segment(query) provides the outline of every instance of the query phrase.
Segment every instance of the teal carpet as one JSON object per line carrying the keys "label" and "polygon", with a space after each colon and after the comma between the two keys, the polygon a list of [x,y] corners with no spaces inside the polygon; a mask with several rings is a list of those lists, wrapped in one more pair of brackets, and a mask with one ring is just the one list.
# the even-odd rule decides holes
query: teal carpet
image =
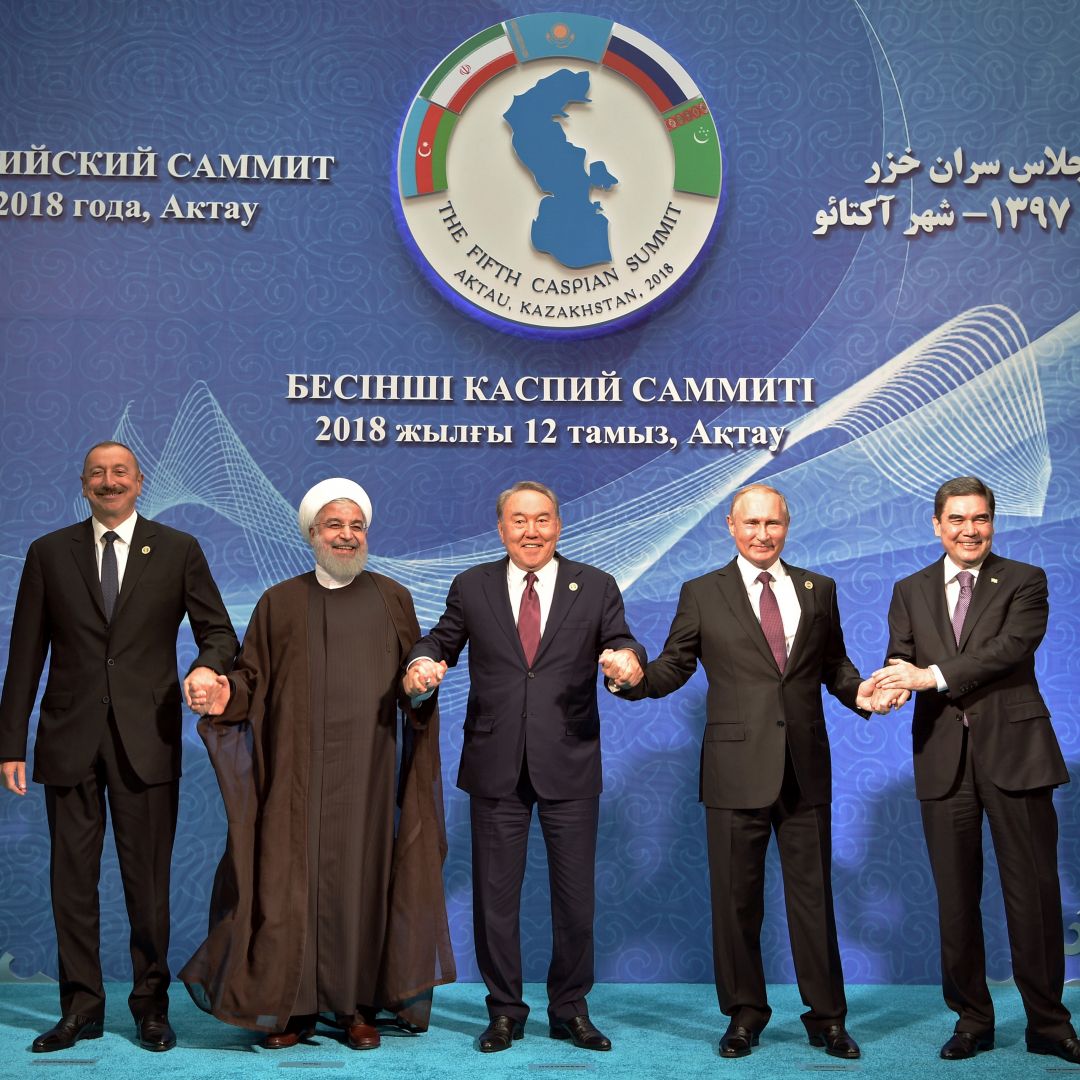
{"label": "teal carpet", "polygon": [[[1080,1070],[1059,1060],[1025,1053],[1023,1011],[1014,986],[994,988],[998,1020],[996,1049],[965,1062],[942,1062],[937,1052],[952,1029],[952,1015],[945,1009],[937,986],[849,986],[849,1028],[864,1049],[861,1061],[845,1064],[808,1045],[798,1015],[802,1011],[795,986],[781,985],[769,989],[774,1016],[759,1045],[749,1058],[729,1061],[717,1057],[717,1042],[723,1027],[711,985],[599,984],[590,997],[592,1018],[613,1041],[614,1051],[604,1054],[582,1051],[547,1037],[543,986],[530,984],[525,996],[535,1010],[523,1040],[504,1053],[481,1056],[474,1041],[485,1021],[482,985],[464,984],[437,989],[431,1030],[422,1036],[389,1036],[380,1050],[355,1053],[321,1030],[312,1043],[276,1053],[261,1049],[251,1033],[222,1025],[194,1008],[181,986],[173,995],[171,1018],[179,1039],[176,1050],[154,1055],[139,1049],[126,1005],[127,986],[109,986],[110,1008],[103,1039],[80,1042],[71,1050],[41,1056],[29,1052],[31,1040],[57,1020],[56,985],[0,983],[0,1076],[5,1080],[34,1080],[41,1077],[93,1077],[102,1080],[204,1080],[257,1080],[262,1077],[367,1075],[391,1080],[476,1077],[499,1080],[585,1075],[610,1080],[639,1077],[691,1080],[729,1076],[738,1080],[781,1080],[807,1073],[926,1079],[944,1077],[1001,1080],[1032,1077],[1060,1079],[1065,1073],[1080,1077]],[[1080,987],[1069,986],[1065,1003],[1080,1014]]]}

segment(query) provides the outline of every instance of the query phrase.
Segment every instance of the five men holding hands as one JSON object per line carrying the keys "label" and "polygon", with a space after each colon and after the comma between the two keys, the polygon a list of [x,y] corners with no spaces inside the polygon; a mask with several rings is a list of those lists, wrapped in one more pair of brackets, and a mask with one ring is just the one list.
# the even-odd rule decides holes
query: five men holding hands
{"label": "five men holding hands", "polygon": [[[130,1001],[143,1047],[167,1051],[175,1042],[167,1015],[168,870],[179,772],[179,687],[173,657],[177,622],[188,613],[200,652],[184,684],[220,782],[229,820],[228,844],[215,880],[209,936],[180,974],[198,1003],[225,1021],[265,1032],[268,1047],[294,1046],[329,1015],[355,1050],[379,1046],[375,1013],[386,1008],[414,1027],[427,1027],[432,987],[455,977],[440,873],[445,850],[435,690],[468,644],[470,682],[457,784],[470,795],[475,946],[489,1011],[478,1049],[501,1052],[522,1037],[529,1008],[522,996],[519,913],[527,837],[535,805],[545,840],[552,900],[552,956],[547,979],[549,1035],[587,1050],[610,1051],[612,1043],[591,1021],[587,1000],[594,978],[595,855],[602,776],[596,662],[610,694],[631,699],[663,697],[681,687],[702,663],[708,679],[699,786],[706,822],[717,996],[728,1025],[718,1049],[726,1059],[750,1055],[770,1017],[760,946],[766,847],[777,836],[795,970],[809,1043],[845,1060],[861,1056],[846,1026],[846,1004],[831,890],[831,762],[820,687],[862,717],[899,708],[914,691],[914,776],[939,903],[944,997],[959,1019],[940,1056],[965,1059],[995,1044],[979,913],[984,811],[999,860],[1016,982],[1027,1014],[1027,1050],[1080,1064],[1080,1046],[1063,1003],[1064,953],[1052,791],[1069,777],[1035,678],[1034,656],[1048,622],[1046,574],[992,553],[994,494],[973,476],[949,481],[938,491],[932,520],[946,557],[896,584],[890,609],[887,663],[865,680],[847,657],[833,580],[780,559],[791,520],[783,494],[760,483],[736,492],[726,521],[737,551],[732,562],[684,584],[664,649],[651,663],[629,630],[615,579],[557,551],[562,526],[556,494],[538,482],[518,482],[497,499],[497,527],[507,555],[457,575],[438,623],[422,637],[407,589],[364,568],[373,507],[360,485],[340,478],[315,485],[298,514],[316,569],[269,589],[254,611],[239,658],[228,617],[195,540],[134,515],[142,478],[129,448],[106,442],[88,453],[82,480],[93,518],[34,542],[23,569],[0,715],[3,785],[24,795],[28,720],[47,651],[53,656],[38,728],[36,777],[45,784],[53,851],[53,901],[60,956],[61,1021],[32,1046],[49,1052],[101,1034],[105,1000],[96,963],[97,867],[108,792],[131,919],[135,984]],[[133,837],[126,823],[146,815],[157,824]]]}

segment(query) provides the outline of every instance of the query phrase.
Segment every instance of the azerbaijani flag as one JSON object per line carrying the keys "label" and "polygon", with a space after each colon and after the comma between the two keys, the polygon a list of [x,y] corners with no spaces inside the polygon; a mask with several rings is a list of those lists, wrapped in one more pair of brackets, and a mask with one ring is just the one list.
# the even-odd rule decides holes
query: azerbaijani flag
{"label": "azerbaijani flag", "polygon": [[496,24],[468,39],[441,62],[420,90],[420,96],[456,114],[460,114],[474,94],[489,80],[516,64],[517,59],[502,25]]}
{"label": "azerbaijani flag", "polygon": [[607,49],[602,59],[602,64],[630,79],[650,98],[659,112],[664,113],[691,98],[699,96],[700,92],[688,74],[674,58],[656,44],[635,31],[620,24],[614,24]]}
{"label": "azerbaijani flag", "polygon": [[509,20],[503,25],[520,62],[552,57],[579,59],[599,63],[604,54],[613,24],[612,20],[578,13],[549,12],[542,14],[528,15]]}
{"label": "azerbaijani flag", "polygon": [[699,96],[664,114],[664,121],[673,147],[675,166],[674,190],[714,197],[718,196],[721,188],[722,168],[718,134],[711,114],[703,98]]}
{"label": "azerbaijani flag", "polygon": [[411,107],[403,127],[399,155],[399,190],[405,198],[447,190],[448,185],[446,174],[446,157],[450,136],[458,119],[457,114],[417,96]]}

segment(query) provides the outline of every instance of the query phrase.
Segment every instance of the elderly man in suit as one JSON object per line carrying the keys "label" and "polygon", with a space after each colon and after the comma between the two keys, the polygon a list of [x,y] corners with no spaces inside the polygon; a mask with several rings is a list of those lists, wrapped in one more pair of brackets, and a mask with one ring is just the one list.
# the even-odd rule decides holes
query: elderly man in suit
{"label": "elderly man in suit", "polygon": [[32,1043],[35,1053],[60,1050],[102,1034],[105,998],[100,966],[98,884],[108,798],[130,925],[133,986],[129,999],[141,1047],[164,1052],[176,1043],[168,1018],[169,881],[181,766],[181,689],[176,666],[176,635],[186,614],[199,652],[184,682],[186,693],[213,686],[216,674],[229,670],[239,644],[199,544],[193,537],[137,515],[134,508],[144,480],[132,450],[114,441],[93,446],[84,460],[81,483],[93,517],[35,540],[27,554],[15,607],[7,672],[0,702],[0,757],[4,787],[18,795],[27,794],[25,763],[29,721],[46,656],[51,653],[49,675],[41,703],[35,751],[34,780],[43,784],[51,839],[51,891],[58,948],[61,1020]]}
{"label": "elderly man in suit", "polygon": [[590,1022],[586,998],[593,982],[594,877],[599,795],[602,788],[599,715],[596,696],[598,658],[613,681],[627,685],[639,678],[645,655],[627,627],[619,587],[609,574],[561,556],[556,549],[561,523],[556,495],[542,484],[526,480],[501,493],[497,503],[498,530],[508,557],[468,569],[453,581],[440,622],[411,651],[403,688],[416,698],[432,689],[469,644],[470,687],[458,786],[470,794],[472,841],[475,945],[478,965],[488,989],[489,1024],[478,1041],[482,1052],[501,1052],[522,1036],[528,1008],[523,999],[519,931],[520,896],[532,808],[536,804],[547,848],[552,900],[553,950],[548,976],[549,1035],[588,1050],[608,1051],[612,1043]]}
{"label": "elderly man in suit", "polygon": [[1054,787],[1068,782],[1068,773],[1035,676],[1035,655],[1048,622],[1047,580],[1043,569],[993,554],[995,499],[990,488],[970,475],[945,482],[935,496],[933,524],[946,556],[896,584],[889,611],[888,665],[876,674],[878,702],[902,704],[912,690],[917,692],[912,729],[916,792],[938,896],[944,998],[959,1019],[939,1055],[947,1060],[966,1059],[994,1046],[994,1009],[987,985],[980,905],[983,876],[982,825],[985,812],[998,861],[1015,979],[1027,1014],[1026,1046],[1030,1053],[1054,1055],[1080,1065],[1080,1045],[1063,1002],[1064,934],[1057,862],[1057,821],[1052,798]]}
{"label": "elderly man in suit", "polygon": [[871,703],[872,681],[864,681],[846,655],[833,580],[780,561],[790,522],[786,499],[774,489],[758,483],[736,492],[726,521],[739,553],[731,563],[684,584],[663,652],[647,666],[642,683],[625,693],[631,697],[662,698],[685,684],[701,662],[709,678],[699,794],[705,805],[711,889],[714,968],[719,1005],[731,1022],[718,1047],[722,1058],[750,1055],[770,1017],[760,948],[766,852],[772,832],[777,838],[796,976],[806,1011],[802,1018],[811,1044],[845,1060],[860,1057],[859,1046],[845,1029],[846,1003],[831,891],[831,763],[820,686],[864,717]]}

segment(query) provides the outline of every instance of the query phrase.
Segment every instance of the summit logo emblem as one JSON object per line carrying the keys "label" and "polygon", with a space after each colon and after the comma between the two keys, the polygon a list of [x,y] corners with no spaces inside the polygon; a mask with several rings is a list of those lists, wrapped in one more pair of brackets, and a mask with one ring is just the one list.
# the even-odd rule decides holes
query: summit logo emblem
{"label": "summit logo emblem", "polygon": [[622,24],[586,14],[532,14],[492,26],[462,43],[428,77],[408,110],[399,139],[397,175],[403,233],[442,292],[467,312],[504,330],[559,338],[604,333],[640,320],[696,268],[718,220],[722,182],[721,150],[716,120],[691,76],[660,46]]}

